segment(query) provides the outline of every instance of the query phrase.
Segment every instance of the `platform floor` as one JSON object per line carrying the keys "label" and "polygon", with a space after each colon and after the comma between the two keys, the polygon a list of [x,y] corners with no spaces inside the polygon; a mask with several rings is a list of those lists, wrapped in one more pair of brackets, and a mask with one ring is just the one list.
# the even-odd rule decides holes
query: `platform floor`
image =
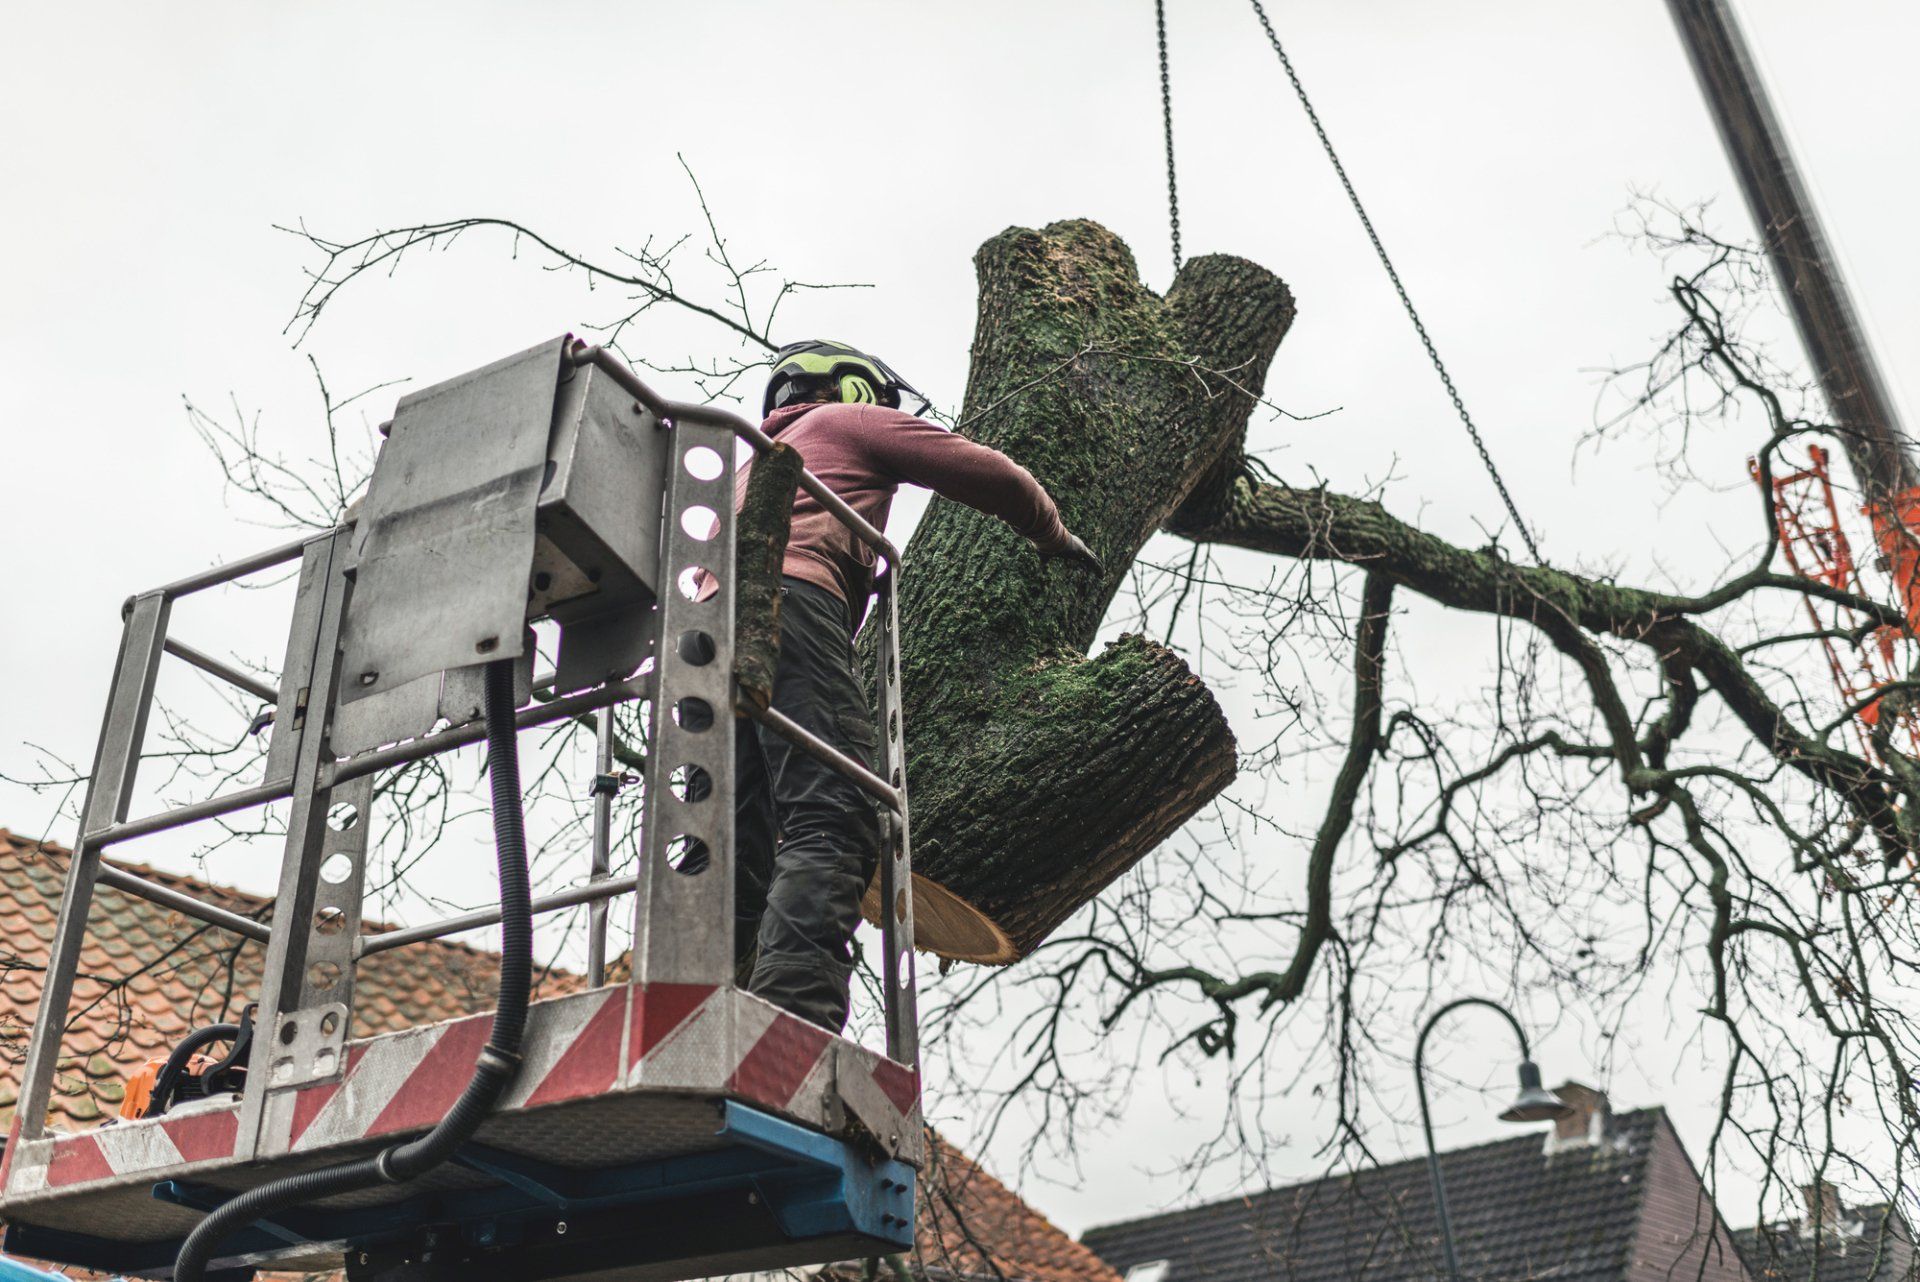
{"label": "platform floor", "polygon": [[[765,1204],[744,1200],[756,1187],[751,1160],[727,1156],[742,1143],[728,1136],[729,1109],[741,1107],[798,1136],[867,1155],[869,1165],[897,1157],[910,1180],[920,1141],[917,1073],[728,987],[622,985],[537,1003],[530,1014],[525,1064],[505,1104],[479,1131],[476,1151],[536,1172],[530,1183],[594,1216],[608,1180],[660,1208],[675,1198],[673,1179],[713,1173],[690,1197],[738,1193],[707,1209],[743,1219],[716,1252],[638,1263],[628,1242],[621,1271],[590,1274],[639,1282],[843,1258],[850,1246],[873,1247],[873,1234],[833,1242],[827,1222],[806,1251],[784,1229],[767,1238]],[[238,1137],[239,1102],[9,1145],[0,1215],[10,1226],[9,1250],[128,1272],[148,1272],[154,1249],[191,1231],[206,1205],[281,1176],[365,1156],[434,1124],[462,1089],[491,1019],[484,1015],[354,1043],[339,1078],[275,1093],[252,1151]],[[368,1190],[311,1207],[309,1229],[335,1236],[293,1255],[283,1240],[270,1243],[274,1268],[339,1268],[343,1242],[390,1228],[387,1207],[411,1223],[441,1204],[484,1215],[504,1185],[498,1173],[448,1166],[413,1184]],[[87,1248],[91,1261],[49,1252],[69,1238],[126,1248]],[[666,1171],[658,1188],[628,1188],[650,1162]],[[577,1229],[572,1243],[547,1245],[573,1256],[589,1254]],[[186,1191],[188,1206],[155,1197],[159,1187]]]}

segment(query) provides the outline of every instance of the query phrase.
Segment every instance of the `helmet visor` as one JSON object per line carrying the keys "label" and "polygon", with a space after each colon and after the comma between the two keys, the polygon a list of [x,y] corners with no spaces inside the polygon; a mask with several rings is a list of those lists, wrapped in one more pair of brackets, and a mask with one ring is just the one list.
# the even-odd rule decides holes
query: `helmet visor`
{"label": "helmet visor", "polygon": [[907,414],[919,417],[924,416],[931,404],[927,398],[909,385],[897,384],[892,389],[898,396],[898,408]]}
{"label": "helmet visor", "polygon": [[915,416],[923,416],[931,405],[930,400],[902,378],[893,368],[878,358],[870,358],[886,379],[888,398],[902,411]]}

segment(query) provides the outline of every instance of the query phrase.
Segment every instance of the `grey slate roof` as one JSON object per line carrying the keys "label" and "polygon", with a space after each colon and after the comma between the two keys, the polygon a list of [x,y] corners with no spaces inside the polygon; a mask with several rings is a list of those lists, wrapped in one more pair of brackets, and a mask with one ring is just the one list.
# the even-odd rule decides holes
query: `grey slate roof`
{"label": "grey slate roof", "polygon": [[1897,1211],[1884,1204],[1845,1208],[1838,1225],[1822,1235],[1817,1246],[1812,1235],[1805,1233],[1803,1220],[1736,1230],[1735,1243],[1758,1282],[1890,1282],[1912,1282],[1920,1277],[1920,1260],[1916,1260],[1911,1229]]}
{"label": "grey slate roof", "polygon": [[[1089,1230],[1082,1240],[1122,1273],[1139,1264],[1167,1260],[1163,1282],[1316,1282],[1430,1280],[1444,1273],[1426,1165],[1418,1159]],[[1631,1257],[1660,1109],[1614,1114],[1603,1145],[1574,1147],[1545,1156],[1540,1132],[1442,1155],[1462,1272],[1468,1278],[1509,1279],[1551,1278],[1558,1282],[1621,1282]]]}

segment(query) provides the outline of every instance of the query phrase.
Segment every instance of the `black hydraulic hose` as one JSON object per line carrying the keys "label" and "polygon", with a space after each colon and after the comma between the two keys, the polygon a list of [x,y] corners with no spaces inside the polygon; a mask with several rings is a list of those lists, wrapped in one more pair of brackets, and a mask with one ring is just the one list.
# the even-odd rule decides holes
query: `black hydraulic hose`
{"label": "black hydraulic hose", "polygon": [[177,1091],[180,1077],[193,1056],[206,1046],[216,1041],[237,1039],[240,1031],[238,1024],[218,1023],[193,1030],[176,1045],[156,1077],[145,1116],[158,1116],[171,1106],[173,1094]]}
{"label": "black hydraulic hose", "polygon": [[238,1195],[205,1217],[183,1242],[174,1265],[173,1282],[201,1282],[219,1243],[233,1231],[278,1211],[365,1188],[415,1179],[448,1159],[471,1138],[512,1081],[517,1070],[531,984],[532,911],[517,753],[512,660],[489,662],[485,675],[488,764],[502,916],[502,947],[497,1006],[488,1043],[482,1048],[467,1088],[437,1125],[424,1136],[386,1149],[372,1157],[274,1180]]}

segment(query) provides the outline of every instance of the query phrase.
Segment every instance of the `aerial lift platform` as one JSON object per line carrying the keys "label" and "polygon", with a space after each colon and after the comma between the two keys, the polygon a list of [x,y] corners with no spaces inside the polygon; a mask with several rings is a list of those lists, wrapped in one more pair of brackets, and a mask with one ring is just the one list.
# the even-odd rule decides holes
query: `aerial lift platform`
{"label": "aerial lift platform", "polygon": [[[207,1277],[244,1279],[255,1271],[344,1268],[351,1279],[430,1278],[668,1280],[864,1257],[910,1248],[922,1139],[913,978],[911,881],[898,683],[898,550],[808,473],[799,482],[887,562],[876,610],[878,772],[737,694],[735,670],[735,442],[773,449],[758,427],[723,409],[664,400],[607,351],[563,337],[400,400],[362,509],[340,527],[132,597],[0,1181],[7,1252],[131,1276],[171,1278],[177,1249],[208,1211],[267,1182],[365,1157],[435,1126],[456,1102],[489,1035],[492,1013],[350,1041],[357,959],[501,921],[502,909],[376,933],[362,931],[361,900],[375,779],[381,772],[482,740],[481,664],[514,661],[514,724],[523,729],[598,712],[600,760],[591,869],[579,885],[532,901],[535,913],[591,904],[590,987],[531,1005],[512,1086],[453,1159],[421,1177],[296,1206],[241,1226],[221,1243]],[[733,743],[737,715],[751,715],[857,781],[887,815],[877,891],[883,949],[885,1055],[795,1018],[735,986],[733,949]],[[245,1082],[144,1118],[66,1134],[48,1125],[48,1103],[95,887],[103,883],[266,946],[266,969],[244,1045]],[[127,815],[159,667],[172,654],[274,705],[261,782],[139,818]],[[281,801],[290,805],[274,918],[257,922],[103,863],[103,852],[139,837]],[[299,579],[282,673],[272,686],[168,636],[169,606],[187,595],[298,561]],[[639,871],[617,878],[608,871],[611,706],[636,699],[651,704]],[[630,979],[605,983],[606,903],[632,894],[635,926]],[[534,673],[533,619],[559,622],[556,671]]]}

